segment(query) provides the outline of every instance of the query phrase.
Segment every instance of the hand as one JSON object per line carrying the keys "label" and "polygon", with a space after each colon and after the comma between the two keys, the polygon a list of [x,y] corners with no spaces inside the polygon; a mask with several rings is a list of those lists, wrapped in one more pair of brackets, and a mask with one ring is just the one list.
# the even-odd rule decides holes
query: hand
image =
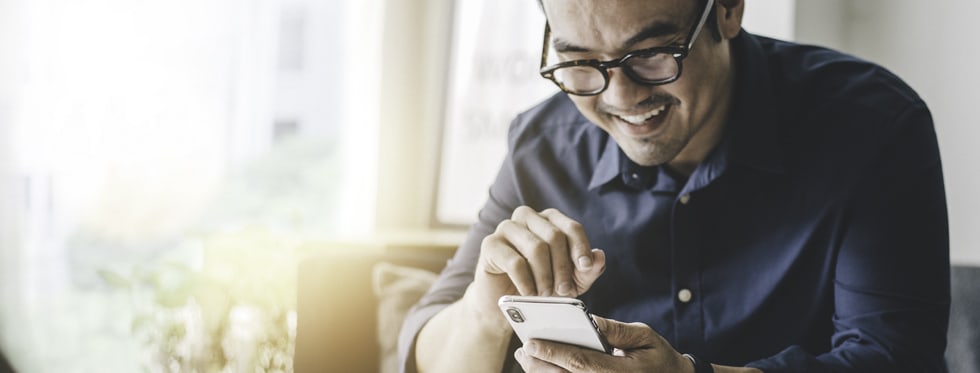
{"label": "hand", "polygon": [[468,290],[466,296],[477,311],[479,318],[509,332],[509,327],[497,307],[497,299],[503,295],[577,296],[587,291],[605,269],[605,255],[600,249],[592,249],[580,224],[553,208],[539,212],[525,206],[516,209],[511,218],[500,223],[495,232],[483,240],[473,285]]}
{"label": "hand", "polygon": [[645,324],[639,323],[628,324],[598,317],[594,317],[600,329],[605,335],[609,344],[617,349],[612,355],[601,352],[560,343],[538,340],[532,340],[515,352],[515,357],[526,372],[573,372],[693,372],[694,368],[690,361],[673,349],[667,341]]}

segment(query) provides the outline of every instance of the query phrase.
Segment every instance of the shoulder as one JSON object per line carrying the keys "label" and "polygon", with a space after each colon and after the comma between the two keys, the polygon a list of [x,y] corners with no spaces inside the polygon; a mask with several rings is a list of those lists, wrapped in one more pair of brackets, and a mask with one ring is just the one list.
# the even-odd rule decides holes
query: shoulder
{"label": "shoulder", "polygon": [[771,89],[771,103],[781,123],[781,130],[790,147],[800,149],[810,147],[833,148],[840,152],[842,158],[858,159],[875,156],[881,148],[893,142],[900,133],[910,131],[933,131],[933,124],[927,105],[906,82],[881,65],[844,53],[827,48],[760,37],[755,37],[763,54]]}
{"label": "shoulder", "polygon": [[793,101],[786,103],[802,112],[833,107],[838,111],[852,112],[879,117],[883,119],[897,117],[904,110],[917,106],[925,108],[925,104],[919,96],[906,82],[884,67],[861,58],[824,47],[795,43],[756,36],[766,58],[775,96]]}
{"label": "shoulder", "polygon": [[[842,188],[872,167],[880,167],[894,148],[923,149],[918,156],[934,160],[935,136],[909,136],[909,134],[928,134],[934,131],[932,119],[926,105],[916,92],[897,76],[880,65],[831,49],[750,35],[739,44],[744,52],[739,69],[745,73],[736,78],[737,84],[755,97],[741,101],[749,104],[742,110],[749,122],[757,118],[766,125],[746,125],[742,128],[762,128],[750,134],[774,139],[772,158],[778,156],[785,169],[810,181],[835,183]],[[746,144],[759,145],[761,140],[741,138]]]}

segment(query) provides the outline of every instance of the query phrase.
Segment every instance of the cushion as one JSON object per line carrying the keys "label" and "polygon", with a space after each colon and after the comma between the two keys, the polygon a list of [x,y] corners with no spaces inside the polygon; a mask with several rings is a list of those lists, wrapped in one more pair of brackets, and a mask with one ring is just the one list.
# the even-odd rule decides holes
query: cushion
{"label": "cushion", "polygon": [[397,342],[401,326],[407,312],[425,293],[437,278],[437,274],[430,271],[417,268],[396,265],[382,261],[372,268],[372,282],[374,293],[378,299],[377,320],[377,334],[380,350],[380,373],[395,373],[399,372],[397,353]]}

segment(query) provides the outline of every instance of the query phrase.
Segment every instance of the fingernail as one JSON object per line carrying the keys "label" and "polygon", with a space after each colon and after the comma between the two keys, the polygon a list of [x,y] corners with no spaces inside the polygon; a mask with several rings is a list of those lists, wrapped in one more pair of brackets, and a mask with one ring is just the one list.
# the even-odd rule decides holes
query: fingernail
{"label": "fingernail", "polygon": [[591,268],[593,264],[592,258],[589,256],[580,256],[578,259],[578,264],[580,269],[582,269],[586,270]]}
{"label": "fingernail", "polygon": [[561,282],[563,283],[560,283],[557,289],[557,292],[561,295],[568,295],[571,289],[571,285],[570,284],[566,282]]}
{"label": "fingernail", "polygon": [[538,344],[534,341],[530,341],[521,348],[527,352],[525,353],[532,355],[536,354],[538,348]]}

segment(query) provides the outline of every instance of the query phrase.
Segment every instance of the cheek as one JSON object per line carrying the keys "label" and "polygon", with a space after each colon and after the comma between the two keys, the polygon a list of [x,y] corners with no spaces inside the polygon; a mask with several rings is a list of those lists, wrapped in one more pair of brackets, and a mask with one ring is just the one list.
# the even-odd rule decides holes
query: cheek
{"label": "cheek", "polygon": [[599,113],[597,109],[599,101],[598,100],[598,96],[580,96],[568,95],[580,112],[588,119],[601,127],[605,127],[603,116]]}
{"label": "cheek", "polygon": [[713,105],[724,84],[724,78],[723,69],[719,68],[718,61],[703,59],[692,60],[685,64],[683,74],[674,87],[670,87],[670,93],[676,96],[682,102],[683,110],[688,115],[695,116],[695,112],[704,112]]}

